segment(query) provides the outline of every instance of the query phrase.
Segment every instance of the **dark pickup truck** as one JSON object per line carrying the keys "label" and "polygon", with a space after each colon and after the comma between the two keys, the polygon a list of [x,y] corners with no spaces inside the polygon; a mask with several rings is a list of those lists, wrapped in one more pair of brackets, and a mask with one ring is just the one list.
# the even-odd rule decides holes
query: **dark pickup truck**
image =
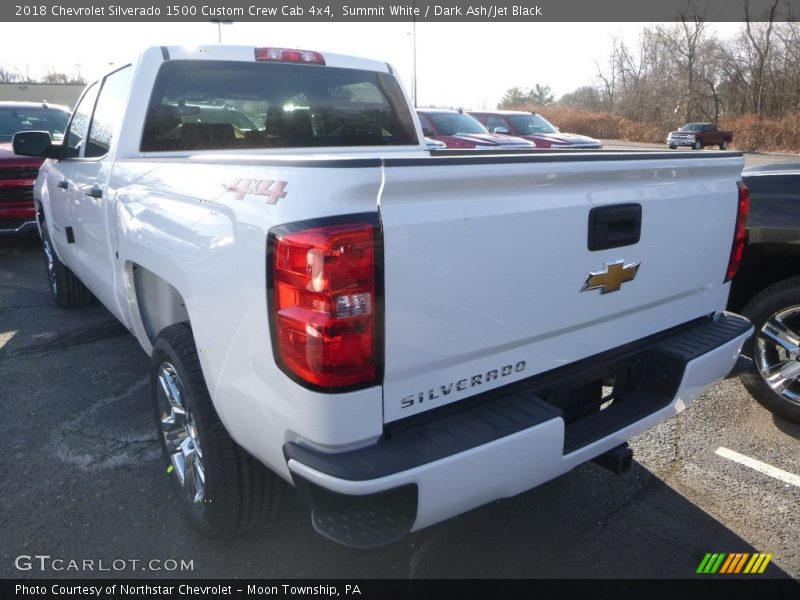
{"label": "dark pickup truck", "polygon": [[748,239],[739,269],[733,281],[728,308],[748,317],[754,325],[755,333],[742,350],[743,355],[752,358],[752,364],[741,373],[742,381],[756,400],[779,416],[800,423],[800,162],[767,165],[743,170],[743,180],[750,191],[750,212],[747,224]]}
{"label": "dark pickup truck", "polygon": [[717,125],[712,123],[687,123],[678,130],[669,133],[666,142],[670,149],[674,149],[680,146],[690,146],[694,149],[698,150],[708,146],[718,146],[722,150],[727,149],[733,139],[733,132],[731,131],[718,129]]}

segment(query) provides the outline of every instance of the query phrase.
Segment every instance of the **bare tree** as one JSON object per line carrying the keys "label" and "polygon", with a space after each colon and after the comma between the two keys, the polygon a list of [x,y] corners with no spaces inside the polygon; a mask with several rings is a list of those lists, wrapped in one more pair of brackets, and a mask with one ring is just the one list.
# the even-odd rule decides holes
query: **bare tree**
{"label": "bare tree", "polygon": [[770,47],[775,15],[779,0],[774,0],[769,10],[767,24],[761,23],[757,26],[751,22],[749,7],[749,0],[745,0],[745,28],[746,36],[755,59],[753,67],[753,86],[755,110],[757,116],[761,119],[764,90],[764,80],[767,62],[770,56]]}
{"label": "bare tree", "polygon": [[51,69],[41,78],[41,83],[50,84],[65,84],[70,83],[71,78],[64,73],[60,72]]}
{"label": "bare tree", "polygon": [[0,66],[0,83],[12,83],[16,81],[18,76],[16,73],[11,70],[4,67]]}
{"label": "bare tree", "polygon": [[582,88],[562,97],[561,103],[586,106],[601,104],[601,110],[633,121],[666,129],[687,121],[701,120],[717,121],[752,113],[761,118],[783,118],[790,113],[800,113],[800,23],[785,11],[787,0],[767,0],[768,4],[764,14],[755,14],[752,1],[744,7],[745,22],[741,24],[737,35],[720,38],[701,16],[686,12],[676,24],[647,26],[641,31],[638,46],[629,45],[613,37],[608,60],[595,64],[597,71],[596,85]]}
{"label": "bare tree", "polygon": [[618,57],[620,42],[615,35],[612,39],[612,52],[609,61],[609,70],[607,74],[604,74],[599,65],[595,60],[595,66],[598,73],[597,77],[601,80],[603,92],[602,92],[605,102],[605,110],[613,113],[615,108],[614,103],[617,75],[617,71]]}
{"label": "bare tree", "polygon": [[596,88],[592,86],[583,86],[571,92],[559,97],[558,104],[565,106],[570,106],[591,111],[601,111],[605,110],[604,102],[600,91]]}
{"label": "bare tree", "polygon": [[706,22],[696,14],[691,16],[684,12],[681,16],[680,24],[669,27],[658,26],[656,31],[662,46],[680,69],[680,85],[683,91],[684,121],[693,121],[698,111],[698,83],[700,71],[701,51],[707,38]]}

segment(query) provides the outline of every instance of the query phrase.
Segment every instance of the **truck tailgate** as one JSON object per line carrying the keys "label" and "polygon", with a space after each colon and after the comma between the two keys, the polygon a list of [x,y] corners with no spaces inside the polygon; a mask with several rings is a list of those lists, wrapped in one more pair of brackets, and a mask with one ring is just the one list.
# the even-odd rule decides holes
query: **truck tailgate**
{"label": "truck tailgate", "polygon": [[[701,156],[671,153],[591,154],[476,156],[386,160],[380,208],[384,231],[386,331],[385,335],[384,420],[390,422],[457,401],[640,339],[724,308],[729,286],[723,283],[731,249],[737,209],[737,184],[744,161],[738,154],[724,153]],[[589,250],[590,231],[617,227],[603,222],[618,220],[624,238],[637,205],[641,207],[640,240],[617,248]],[[620,205],[620,210],[601,211],[599,224],[590,224],[591,209]],[[584,289],[591,273],[597,289]]]}

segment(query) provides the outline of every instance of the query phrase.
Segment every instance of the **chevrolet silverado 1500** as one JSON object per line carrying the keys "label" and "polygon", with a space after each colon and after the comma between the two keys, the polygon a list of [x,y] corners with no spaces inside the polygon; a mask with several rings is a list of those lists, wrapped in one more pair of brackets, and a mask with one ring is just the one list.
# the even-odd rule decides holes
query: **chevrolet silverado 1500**
{"label": "chevrolet silverado 1500", "polygon": [[412,106],[391,67],[385,63],[309,51],[219,45],[195,48],[155,47],[89,85],[75,109],[62,144],[52,144],[46,132],[17,133],[16,152],[48,156],[36,181],[35,198],[51,291],[58,306],[76,307],[97,298],[134,334],[151,359],[153,408],[164,456],[188,515],[208,534],[228,535],[253,528],[272,514],[281,477],[298,487],[319,533],[357,548],[380,545],[498,498],[516,495],[596,458],[620,469],[631,459],[626,440],[680,411],[704,389],[729,373],[751,328],[747,320],[723,311],[743,243],[748,190],[738,184],[743,160],[739,153],[582,152],[428,151]]}

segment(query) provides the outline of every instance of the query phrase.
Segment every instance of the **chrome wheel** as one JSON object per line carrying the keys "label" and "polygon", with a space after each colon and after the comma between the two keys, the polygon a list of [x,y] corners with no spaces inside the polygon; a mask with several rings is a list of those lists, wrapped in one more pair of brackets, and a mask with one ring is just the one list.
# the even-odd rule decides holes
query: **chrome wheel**
{"label": "chrome wheel", "polygon": [[55,266],[55,255],[49,239],[46,236],[42,241],[45,263],[48,276],[48,280],[51,291],[54,296],[58,294],[58,289]]}
{"label": "chrome wheel", "polygon": [[181,380],[172,364],[165,362],[159,366],[157,395],[158,399],[160,427],[166,449],[176,475],[190,502],[197,505],[202,504],[205,498],[205,469],[203,459],[203,452],[193,416],[186,403],[186,394]]}
{"label": "chrome wheel", "polygon": [[800,306],[792,306],[775,313],[766,320],[756,336],[754,347],[754,361],[760,376],[774,393],[791,402],[800,405]]}

